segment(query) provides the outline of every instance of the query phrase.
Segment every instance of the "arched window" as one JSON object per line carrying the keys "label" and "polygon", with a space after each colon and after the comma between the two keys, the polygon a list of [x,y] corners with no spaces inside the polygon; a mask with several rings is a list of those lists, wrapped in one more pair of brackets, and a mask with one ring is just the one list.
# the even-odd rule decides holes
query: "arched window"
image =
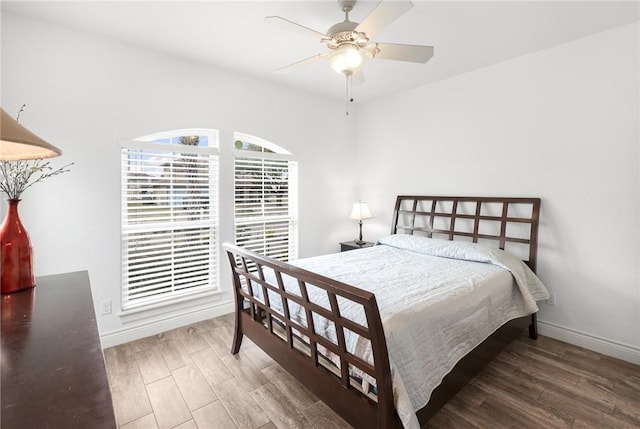
{"label": "arched window", "polygon": [[279,146],[257,137],[239,133],[234,133],[234,190],[235,194],[234,205],[235,235],[236,244],[280,260],[287,261],[298,258],[298,219],[297,162],[293,160],[292,154]]}
{"label": "arched window", "polygon": [[122,310],[130,310],[194,295],[218,290],[218,134],[216,130],[198,129],[190,129],[166,132],[142,137],[134,141],[121,141],[121,159],[122,257]]}

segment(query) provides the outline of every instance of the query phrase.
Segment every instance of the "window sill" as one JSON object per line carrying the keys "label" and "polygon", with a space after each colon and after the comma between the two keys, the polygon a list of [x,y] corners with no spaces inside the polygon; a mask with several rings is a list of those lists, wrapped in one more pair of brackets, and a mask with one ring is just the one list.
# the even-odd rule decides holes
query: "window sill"
{"label": "window sill", "polygon": [[137,315],[155,310],[192,302],[203,298],[214,297],[213,301],[218,301],[223,293],[221,290],[215,290],[213,291],[207,291],[195,292],[191,294],[186,294],[179,297],[169,298],[165,300],[148,304],[144,304],[118,312],[116,316],[123,318],[135,317]]}

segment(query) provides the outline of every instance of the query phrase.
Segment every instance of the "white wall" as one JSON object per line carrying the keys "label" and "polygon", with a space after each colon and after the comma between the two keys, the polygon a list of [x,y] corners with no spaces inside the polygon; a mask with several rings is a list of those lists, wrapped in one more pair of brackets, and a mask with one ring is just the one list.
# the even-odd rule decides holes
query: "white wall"
{"label": "white wall", "polygon": [[[88,269],[96,303],[110,299],[116,308],[120,298],[119,177],[118,140],[170,129],[208,127],[220,130],[222,154],[228,161],[234,130],[256,135],[282,145],[297,155],[300,162],[301,257],[337,250],[337,242],[351,238],[357,228],[347,218],[351,203],[358,198],[367,199],[376,218],[365,222],[365,238],[372,239],[388,233],[395,196],[400,193],[538,196],[542,198],[539,262],[539,275],[557,298],[557,306],[542,305],[540,315],[542,332],[631,360],[640,356],[640,218],[638,100],[638,23],[626,26],[363,105],[350,115],[356,127],[344,117],[343,105],[216,68],[186,62],[5,13],[2,17],[2,106],[11,113],[27,102],[22,123],[66,152],[55,164],[75,161],[72,172],[37,185],[24,196],[20,211],[34,243],[37,275]],[[229,274],[224,265],[221,282],[226,292],[215,302],[208,300],[125,319],[114,315],[97,317],[107,345],[230,309]],[[221,164],[221,240],[232,240],[231,163]]]}
{"label": "white wall", "polygon": [[[253,134],[289,149],[299,160],[300,211],[300,257],[339,250],[338,242],[350,239],[354,226],[347,216],[355,196],[355,175],[350,165],[355,153],[352,127],[345,117],[342,102],[333,102],[217,68],[180,61],[154,53],[25,18],[2,13],[2,106],[9,112],[17,111],[23,102],[28,105],[20,121],[31,130],[63,149],[65,155],[52,161],[56,166],[75,161],[70,172],[36,185],[24,194],[20,210],[34,247],[36,276],[80,270],[89,270],[96,308],[102,300],[111,300],[117,313],[120,301],[120,193],[119,138],[131,139],[156,132],[194,127],[220,129],[222,160],[220,170],[221,192],[220,211],[221,241],[233,241],[232,180],[231,154],[234,131]],[[98,316],[99,328],[107,345],[222,312],[231,310],[230,273],[224,263],[220,281],[226,292],[215,301],[209,299],[126,318],[115,315]]]}
{"label": "white wall", "polygon": [[544,333],[605,351],[618,350],[620,356],[640,362],[640,294],[639,263],[640,259],[639,118],[639,25],[635,23],[369,103],[359,108],[357,125],[359,185],[378,217],[367,224],[378,235],[388,233],[393,200],[396,194],[516,196],[536,196],[542,199],[538,272],[544,283],[557,297],[557,306],[542,305],[539,316]]}

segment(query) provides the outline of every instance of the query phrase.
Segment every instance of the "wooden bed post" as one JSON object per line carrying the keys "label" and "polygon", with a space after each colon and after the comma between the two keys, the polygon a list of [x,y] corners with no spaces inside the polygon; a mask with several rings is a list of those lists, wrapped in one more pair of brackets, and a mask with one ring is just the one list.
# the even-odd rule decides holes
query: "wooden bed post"
{"label": "wooden bed post", "polygon": [[538,339],[537,320],[537,313],[533,313],[531,316],[531,322],[529,326],[529,337],[532,339],[536,340]]}
{"label": "wooden bed post", "polygon": [[382,323],[379,314],[379,310],[375,296],[370,299],[370,306],[371,314],[367,313],[367,323],[371,332],[371,344],[374,355],[376,374],[376,379],[378,384],[377,399],[377,418],[378,428],[385,429],[402,428],[402,424],[396,412],[394,403],[392,379],[387,346]]}
{"label": "wooden bed post", "polygon": [[[231,349],[231,353],[235,355],[239,353],[243,338],[242,321],[241,317],[243,306],[243,297],[237,292],[241,284],[239,276],[236,271],[232,269],[234,288],[235,310],[234,336]],[[235,256],[231,252],[226,252],[231,266],[233,268],[236,264]]]}

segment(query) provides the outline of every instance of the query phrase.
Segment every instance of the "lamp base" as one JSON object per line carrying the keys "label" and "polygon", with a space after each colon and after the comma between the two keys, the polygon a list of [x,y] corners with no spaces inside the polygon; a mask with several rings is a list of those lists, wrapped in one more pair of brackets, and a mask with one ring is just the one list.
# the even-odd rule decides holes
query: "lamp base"
{"label": "lamp base", "polygon": [[366,241],[364,241],[360,239],[354,239],[354,243],[358,245],[361,245],[366,244]]}

